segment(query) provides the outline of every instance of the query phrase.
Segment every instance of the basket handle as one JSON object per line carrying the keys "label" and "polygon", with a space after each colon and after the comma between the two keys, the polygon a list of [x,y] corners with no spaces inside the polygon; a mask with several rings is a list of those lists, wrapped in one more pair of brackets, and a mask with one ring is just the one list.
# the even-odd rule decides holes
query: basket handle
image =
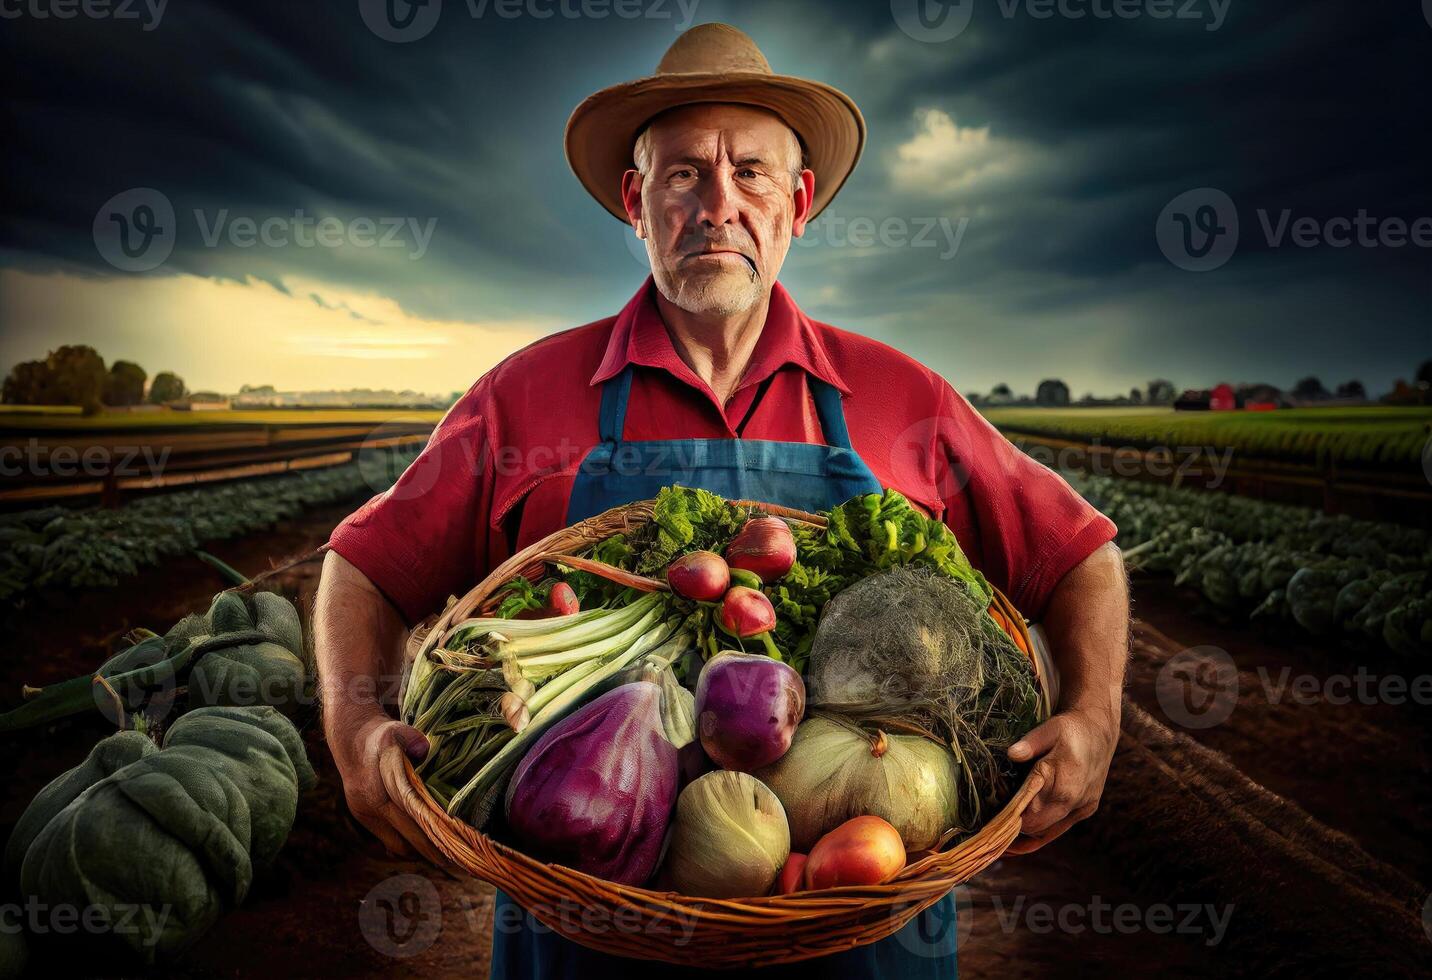
{"label": "basket handle", "polygon": [[432,844],[433,830],[429,825],[429,809],[423,805],[413,784],[416,774],[401,747],[393,740],[380,751],[378,762],[379,773],[388,796],[403,819],[415,826],[418,834],[402,834],[408,843],[437,868],[453,875],[457,874],[457,867]]}

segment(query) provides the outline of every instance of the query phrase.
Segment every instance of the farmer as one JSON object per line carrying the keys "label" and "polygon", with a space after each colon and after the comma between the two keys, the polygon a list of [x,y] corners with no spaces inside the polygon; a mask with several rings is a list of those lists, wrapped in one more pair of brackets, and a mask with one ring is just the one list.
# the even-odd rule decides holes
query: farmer
{"label": "farmer", "polygon": [[[378,765],[385,752],[424,757],[425,737],[390,717],[375,691],[398,673],[407,628],[471,588],[504,558],[564,526],[678,483],[814,511],[890,486],[948,523],[975,564],[1027,615],[1042,621],[1063,677],[1058,713],[1009,750],[1016,761],[1035,759],[1045,784],[1026,814],[1014,854],[1038,849],[1096,810],[1117,736],[1129,606],[1113,527],[1053,473],[1015,450],[934,371],[880,343],[809,319],[776,279],[789,248],[847,179],[863,148],[864,120],[851,99],[828,85],[774,74],[750,38],[729,26],[709,23],[684,32],[650,77],[601,90],[577,107],[566,128],[566,156],[587,191],[645,241],[652,274],[619,313],[545,338],[515,353],[478,380],[438,425],[425,450],[392,489],[368,502],[333,532],[315,614],[326,733],[353,813],[392,850],[436,854],[420,830],[395,804]],[[953,902],[948,897],[888,940],[807,963],[761,970],[764,975],[913,978],[955,975]],[[499,894],[491,973],[500,977],[671,977],[671,966],[600,955],[547,930],[527,928]]]}

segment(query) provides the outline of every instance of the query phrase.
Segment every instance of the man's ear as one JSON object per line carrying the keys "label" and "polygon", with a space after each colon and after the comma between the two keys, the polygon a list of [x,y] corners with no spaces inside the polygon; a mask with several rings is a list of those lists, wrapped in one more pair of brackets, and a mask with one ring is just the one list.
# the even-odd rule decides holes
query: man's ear
{"label": "man's ear", "polygon": [[793,198],[795,206],[792,228],[792,237],[801,237],[808,222],[813,202],[815,186],[815,176],[812,170],[806,169],[799,176]]}
{"label": "man's ear", "polygon": [[637,238],[642,239],[646,237],[645,230],[642,221],[642,209],[641,192],[643,177],[641,173],[634,169],[629,169],[623,174],[621,193],[624,206],[629,220],[635,231]]}

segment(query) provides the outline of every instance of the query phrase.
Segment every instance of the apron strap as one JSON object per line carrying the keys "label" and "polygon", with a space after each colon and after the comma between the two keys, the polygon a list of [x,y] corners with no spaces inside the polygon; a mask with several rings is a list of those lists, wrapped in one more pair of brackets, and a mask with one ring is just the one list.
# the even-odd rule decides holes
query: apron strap
{"label": "apron strap", "polygon": [[841,395],[838,389],[814,375],[808,374],[807,377],[827,445],[844,449],[853,449],[844,415]]}
{"label": "apron strap", "polygon": [[616,444],[621,443],[624,432],[624,423],[629,400],[633,371],[632,365],[627,365],[621,373],[605,382],[603,386],[599,419],[599,437],[601,442]]}

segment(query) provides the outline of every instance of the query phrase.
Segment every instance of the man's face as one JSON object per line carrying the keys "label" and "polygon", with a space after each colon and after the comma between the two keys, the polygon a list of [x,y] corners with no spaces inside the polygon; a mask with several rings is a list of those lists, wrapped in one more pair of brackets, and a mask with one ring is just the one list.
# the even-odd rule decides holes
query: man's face
{"label": "man's face", "polygon": [[645,175],[629,170],[623,182],[623,197],[638,235],[645,240],[656,285],[668,302],[692,313],[727,316],[748,311],[770,293],[793,238],[803,232],[814,187],[814,176],[808,169],[795,178],[800,156],[791,130],[776,115],[751,107],[723,104],[701,104],[673,110],[656,119],[649,128],[649,156]]}

